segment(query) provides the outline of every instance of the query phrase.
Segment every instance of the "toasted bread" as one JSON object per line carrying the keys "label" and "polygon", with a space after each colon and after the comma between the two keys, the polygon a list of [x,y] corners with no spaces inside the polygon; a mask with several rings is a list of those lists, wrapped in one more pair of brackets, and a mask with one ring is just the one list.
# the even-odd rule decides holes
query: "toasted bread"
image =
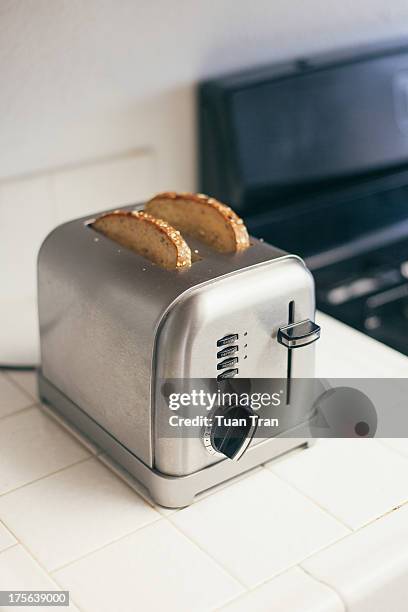
{"label": "toasted bread", "polygon": [[93,222],[92,227],[117,243],[132,250],[162,267],[168,269],[181,270],[188,269],[191,265],[191,253],[190,248],[176,229],[163,220],[155,218],[142,211],[124,211],[118,210],[102,215]]}
{"label": "toasted bread", "polygon": [[165,192],[157,195],[146,204],[145,211],[155,217],[166,221],[184,234],[190,235],[205,243],[216,250],[223,253],[232,253],[242,251],[249,247],[249,239],[247,230],[243,222],[231,208],[214,199],[202,194]]}

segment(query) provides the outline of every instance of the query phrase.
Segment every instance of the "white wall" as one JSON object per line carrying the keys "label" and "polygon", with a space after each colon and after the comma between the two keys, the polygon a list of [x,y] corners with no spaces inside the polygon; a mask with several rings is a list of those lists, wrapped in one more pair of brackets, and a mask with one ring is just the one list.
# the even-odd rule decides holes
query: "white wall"
{"label": "white wall", "polygon": [[0,0],[0,318],[0,363],[29,363],[37,359],[35,299],[35,256],[42,239],[54,225],[71,217],[141,199],[160,189],[195,189],[195,169],[194,83],[201,78],[261,63],[276,61],[324,50],[408,34],[408,4],[405,0],[8,0]]}
{"label": "white wall", "polygon": [[188,188],[193,186],[194,166],[194,133],[192,84],[199,78],[229,70],[336,47],[408,33],[408,4],[405,0],[38,0],[3,0],[0,6],[0,130],[1,152],[0,179],[125,152],[130,149],[152,148],[156,157],[155,182],[158,187]]}

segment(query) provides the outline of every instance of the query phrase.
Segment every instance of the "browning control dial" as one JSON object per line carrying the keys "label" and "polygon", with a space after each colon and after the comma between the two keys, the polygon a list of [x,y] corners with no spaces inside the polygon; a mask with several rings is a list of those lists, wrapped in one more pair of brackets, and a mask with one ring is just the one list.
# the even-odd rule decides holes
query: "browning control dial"
{"label": "browning control dial", "polygon": [[234,460],[238,460],[244,453],[248,447],[256,431],[258,418],[252,409],[244,406],[235,405],[229,407],[219,408],[214,411],[211,416],[211,424],[205,429],[203,439],[206,448],[212,455],[219,454]]}

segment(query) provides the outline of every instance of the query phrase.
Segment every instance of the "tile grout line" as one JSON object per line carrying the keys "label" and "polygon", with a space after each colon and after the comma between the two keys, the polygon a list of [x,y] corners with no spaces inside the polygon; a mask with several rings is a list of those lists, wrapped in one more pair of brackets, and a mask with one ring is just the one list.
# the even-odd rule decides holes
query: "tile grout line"
{"label": "tile grout line", "polygon": [[[158,517],[136,529],[113,540],[63,565],[49,570],[37,557],[30,547],[22,540],[16,534],[4,521],[0,519],[11,535],[15,538],[16,542],[1,551],[0,556],[4,551],[17,546],[21,546],[28,555],[30,557],[34,560],[50,579],[62,590],[64,590],[64,588],[54,575],[54,573],[90,556],[111,545],[139,531],[164,519],[157,511]],[[80,610],[82,610],[78,604],[73,599],[72,603]]]}
{"label": "tile grout line", "polygon": [[[150,157],[156,154],[156,148],[150,145],[143,145],[134,147],[126,147],[123,151],[102,156],[93,156],[89,159],[82,161],[62,164],[46,169],[35,170],[18,174],[6,177],[0,179],[0,187],[12,183],[35,180],[39,178],[47,178],[52,175],[74,171],[82,168],[119,161],[130,157],[135,158]],[[149,192],[154,191],[152,188]]]}
{"label": "tile grout line", "polygon": [[[52,576],[51,573],[47,571],[47,576],[59,587],[61,591],[65,590],[64,586],[55,578],[57,577]],[[70,604],[73,603],[75,607],[80,611],[78,612],[87,612],[73,599],[71,599],[71,592],[72,591],[68,590]]]}
{"label": "tile grout line", "polygon": [[[255,591],[261,587],[272,581],[286,572],[297,567],[309,575],[309,574],[305,569],[302,564],[316,555],[337,544],[347,538],[358,532],[360,529],[356,530],[353,530],[336,540],[314,551],[309,555],[284,569],[251,587],[246,587],[246,592],[239,595],[228,602],[236,601],[243,597],[246,593],[250,593]],[[318,582],[320,582],[329,588],[338,595],[341,601],[345,607],[343,612],[347,612],[347,608],[343,599],[331,585],[327,584],[316,577],[310,574],[310,577]],[[373,520],[361,527],[361,529],[379,520],[386,514]],[[389,511],[389,513],[400,508],[401,506],[398,507]],[[287,481],[282,479],[284,483]],[[222,611],[222,608],[218,609]],[[209,556],[211,556],[208,552]],[[230,575],[232,575],[229,571]]]}
{"label": "tile grout line", "polygon": [[[147,499],[138,491],[129,484],[121,475],[116,473],[112,468],[101,460],[99,456],[92,455],[88,457],[40,478],[20,486],[10,491],[0,494],[0,498],[16,491],[66,470],[72,467],[90,460],[95,459],[107,469],[116,477],[120,479],[132,492],[158,514],[157,518],[142,526],[102,546],[62,566],[50,570],[50,574],[66,567],[99,551],[113,543],[133,534],[140,530],[161,520],[166,519],[182,536],[199,549],[216,564],[220,567],[230,576],[234,579],[247,591],[248,587],[222,565],[196,542],[190,538],[171,521],[168,519],[172,516],[177,513],[177,508],[172,515],[166,516],[160,513],[153,501]],[[6,523],[4,525],[17,540],[17,544],[23,544],[8,527]],[[35,559],[39,563],[35,556],[31,553],[30,549],[27,549]]]}
{"label": "tile grout line", "polygon": [[18,486],[13,489],[0,493],[0,499],[8,495],[39,482],[66,470],[70,468],[78,465],[92,459],[96,458],[95,456],[91,455],[81,459],[63,467],[57,470],[46,474],[40,477],[30,481]]}
{"label": "tile grout line", "polygon": [[[17,542],[4,550],[11,548],[19,544],[30,554],[51,579],[59,586],[62,588],[60,584],[52,574],[78,561],[94,554],[100,550],[145,528],[164,519],[166,519],[176,530],[180,532],[183,537],[198,548],[217,565],[222,568],[225,572],[238,582],[246,590],[242,593],[237,597],[227,601],[221,606],[223,607],[232,601],[237,600],[244,596],[246,592],[251,592],[257,589],[263,585],[273,580],[281,574],[294,567],[300,567],[305,573],[309,573],[300,564],[322,551],[324,548],[314,552],[299,563],[289,567],[275,575],[258,584],[252,588],[246,586],[235,576],[221,564],[218,560],[213,558],[209,553],[201,548],[194,540],[190,538],[175,525],[174,524],[169,517],[159,515],[157,519],[150,522],[140,527],[135,530],[116,539],[95,550],[90,552],[85,555],[74,560],[63,566],[61,566],[48,572],[42,565],[35,556],[21,541],[16,538]],[[353,531],[335,542],[328,545],[327,548],[335,544],[339,541],[355,533]],[[145,499],[136,491],[128,485],[137,496],[142,498],[147,503]],[[369,523],[374,522],[381,519],[383,517],[378,517]],[[16,535],[6,526],[15,538]],[[319,579],[313,576],[311,577],[319,582]],[[94,458],[90,457],[82,461],[84,461]],[[399,505],[398,507],[389,511],[390,512],[400,507]],[[74,604],[80,609],[78,605],[73,601]],[[67,469],[72,466],[66,466],[68,467],[61,470]],[[330,585],[325,585],[330,589]],[[105,467],[109,469],[109,465]],[[323,585],[324,581],[320,581]],[[217,610],[223,608],[216,608]]]}
{"label": "tile grout line", "polygon": [[[309,555],[304,558],[293,565],[290,566],[282,571],[286,571],[295,567],[299,566],[304,570],[302,564],[317,555],[333,546],[334,546],[346,539],[351,537],[367,527],[380,520],[392,512],[397,511],[402,507],[408,504],[408,502],[403,504],[392,509],[385,514],[381,516],[374,519],[360,528],[352,531],[348,533],[336,540],[313,552]],[[256,588],[274,578],[272,577],[266,580],[259,584]],[[280,572],[278,575],[284,572]]]}
{"label": "tile grout line", "polygon": [[112,545],[117,543],[133,535],[142,530],[159,523],[160,521],[164,520],[165,517],[158,515],[158,517],[140,526],[135,529],[112,540],[66,563],[46,571],[51,575],[64,569],[97,553]]}
{"label": "tile grout line", "polygon": [[[148,526],[158,522],[165,518],[156,508],[155,504],[147,499],[127,482],[123,477],[115,472],[110,466],[102,461],[99,455],[92,454],[85,445],[81,444],[90,455],[55,471],[33,480],[13,489],[0,494],[0,499],[19,490],[58,474],[76,466],[91,460],[95,460],[128,487],[139,499],[153,510],[158,515],[154,519],[135,529],[89,552],[84,555],[77,558],[62,566],[49,570],[43,566],[30,549],[26,546],[24,542],[17,537],[7,523],[2,521],[5,527],[13,536],[17,541],[6,549],[20,544],[26,551],[40,566],[50,577],[54,571],[55,572],[93,554],[115,542],[127,537]],[[66,430],[56,419],[52,419],[60,429]],[[77,438],[70,431],[66,431],[68,435],[76,440]],[[41,411],[41,405],[36,405]],[[53,576],[54,582],[58,583]]]}
{"label": "tile grout line", "polygon": [[238,582],[238,584],[244,588],[246,592],[250,589],[244,582],[228,569],[217,559],[208,551],[203,548],[196,540],[187,535],[176,525],[175,525],[171,519],[172,515],[162,517],[175,528],[179,534],[180,534],[188,541],[192,544],[198,549],[208,558],[213,562],[232,578]]}
{"label": "tile grout line", "polygon": [[[388,450],[391,454],[396,455],[403,458],[408,464],[408,456],[401,451],[398,450],[390,446],[383,442],[384,438],[373,438],[373,441],[382,448]],[[395,438],[390,438],[393,439]]]}
{"label": "tile grout line", "polygon": [[[0,526],[4,528],[7,531],[11,533],[11,532],[8,528],[5,522],[1,518],[0,516]],[[15,536],[12,533],[13,537]]]}
{"label": "tile grout line", "polygon": [[272,474],[291,488],[310,502],[311,502],[318,508],[333,519],[334,519],[351,533],[358,531],[342,519],[333,513],[323,506],[316,500],[312,497],[304,492],[291,482],[275,472],[272,468],[264,467]]}
{"label": "tile grout line", "polygon": [[[22,385],[17,382],[11,374],[10,373],[14,370],[2,370],[2,372],[7,380],[16,388],[29,398],[34,401],[36,401],[37,397],[38,396],[32,396]],[[31,372],[31,370],[28,371]]]}
{"label": "tile grout line", "polygon": [[0,421],[3,421],[7,419],[11,418],[31,409],[35,408],[39,408],[39,407],[38,403],[34,403],[26,406],[22,408],[15,410],[11,413],[1,416],[0,417]]}
{"label": "tile grout line", "polygon": [[[0,558],[3,553],[19,545],[20,544],[19,541],[15,541],[15,542],[11,544],[0,550]],[[12,534],[13,536],[14,538],[14,534]]]}
{"label": "tile grout line", "polygon": [[[48,569],[42,564],[35,554],[25,542],[21,540],[9,525],[0,516],[0,521],[15,539],[15,543],[0,552],[1,553],[15,546],[21,546],[28,556],[34,560],[50,580],[55,583],[56,586],[63,590],[63,588]],[[19,490],[25,487],[45,479],[50,476],[52,476],[72,467],[85,462],[94,458],[92,455],[58,470],[57,471],[30,482],[0,495],[0,499],[8,494]],[[81,612],[81,609],[73,599],[72,602]]]}
{"label": "tile grout line", "polygon": [[[381,445],[381,447],[385,448],[391,452],[396,454],[400,457],[404,458],[407,462],[408,460],[408,455],[404,453],[404,452],[394,448],[386,443],[381,441],[385,439],[383,438],[379,438],[375,440]],[[399,439],[397,438],[390,438],[393,439]]]}
{"label": "tile grout line", "polygon": [[[269,578],[258,583],[254,586],[247,589],[247,591],[236,596],[231,599],[225,604],[223,604],[222,608],[218,608],[215,610],[222,610],[226,606],[231,603],[236,602],[248,595],[255,592],[259,589],[279,578],[286,573],[292,570],[297,568],[310,576],[314,581],[319,582],[329,587],[332,592],[333,590],[337,596],[337,592],[329,585],[318,579],[307,572],[301,565],[304,560],[280,571]],[[347,612],[346,608],[341,612]],[[340,597],[342,604],[344,600]]]}
{"label": "tile grout line", "polygon": [[[40,567],[46,574],[60,589],[64,588],[56,578],[54,573],[79,561],[86,558],[115,543],[130,536],[139,531],[164,519],[164,517],[156,510],[157,517],[133,530],[115,539],[108,542],[102,546],[95,549],[61,566],[49,570],[37,557],[30,547],[22,540],[18,536],[9,526],[6,522],[0,518],[0,520],[13,537],[15,538],[16,542],[1,551],[0,554],[5,550],[20,545],[25,551]],[[50,476],[68,469],[74,465],[77,465],[93,459],[99,459],[96,457],[90,456],[71,465],[61,469],[49,475]],[[48,476],[44,477],[13,490],[13,492],[35,482],[42,480]],[[132,489],[133,493],[134,493],[146,503],[144,499],[136,492]],[[80,606],[73,600],[74,605],[80,610],[81,610]]]}
{"label": "tile grout line", "polygon": [[[104,457],[115,463],[115,462],[106,451],[102,451],[97,457],[105,467],[107,467],[114,475],[120,479],[143,499],[147,504],[158,512],[163,516],[168,516],[173,515],[181,511],[184,507],[178,508],[171,508],[157,504],[150,496],[148,489],[146,487],[146,494],[137,488],[137,484],[144,488],[144,485],[123,468],[127,475],[120,473],[120,468],[119,463],[117,471],[110,463],[104,461]],[[191,505],[194,505],[226,488],[235,484],[246,478],[251,476],[254,471],[265,467],[261,464],[240,475],[235,476],[225,483],[221,483],[222,489],[217,488],[220,484],[201,492],[206,495],[199,497],[199,494],[195,497]],[[160,508],[171,511],[171,513],[166,515],[161,513]],[[136,484],[132,485],[128,480],[134,480]]]}
{"label": "tile grout line", "polygon": [[408,500],[406,500],[406,501],[390,509],[380,516],[373,519],[361,527],[358,531],[384,518],[408,504]]}
{"label": "tile grout line", "polygon": [[93,456],[99,456],[102,451],[91,439],[88,440],[80,430],[73,427],[68,420],[54,412],[51,407],[44,403],[40,400],[38,406],[39,410],[61,429],[77,442],[88,452]]}
{"label": "tile grout line", "polygon": [[[307,574],[314,580],[323,584],[336,593],[344,605],[346,605],[338,592],[332,587],[306,571],[304,567],[299,564],[287,568],[278,574],[251,588],[245,585],[216,559],[215,559],[195,541],[189,537],[174,524],[170,517],[160,515],[155,505],[142,494],[134,488],[121,475],[116,472],[108,465],[102,461],[98,455],[90,453],[90,456],[33,481],[29,482],[3,494],[1,496],[8,494],[63,471],[69,468],[89,460],[95,458],[107,468],[112,473],[118,478],[150,507],[158,513],[158,518],[128,533],[81,557],[53,570],[45,570],[48,576],[58,585],[58,581],[51,575],[51,571],[56,572],[80,560],[85,558],[114,543],[131,535],[148,526],[158,522],[164,518],[180,533],[191,543],[199,549],[217,565],[223,569],[227,574],[237,581],[240,585],[244,587],[245,592],[223,604],[223,606],[244,596],[246,592],[250,592],[275,579],[276,577],[294,567],[298,567]],[[262,467],[284,482],[327,514],[336,520],[349,530],[348,534],[325,547],[326,548],[336,544],[336,543],[378,520],[407,503],[405,502],[397,507],[391,509],[380,516],[375,518],[358,528],[354,529],[346,523],[323,507],[317,502],[284,478],[274,472],[273,468],[263,465]],[[64,428],[56,419],[53,419],[56,424],[85,448],[87,452],[91,451],[73,434],[69,430]],[[377,440],[378,443],[384,446],[394,454],[407,458],[402,452],[396,450]],[[5,418],[14,416],[31,408],[38,406],[38,404],[34,404],[1,418]],[[25,549],[25,545],[17,538],[17,542],[0,551],[3,552],[19,544]],[[319,553],[323,549],[313,552],[310,556],[302,560],[301,563]],[[42,566],[32,553],[27,549],[29,553],[42,568]],[[14,535],[6,524],[7,529]],[[24,391],[25,395],[29,394]],[[79,606],[73,602],[79,608]]]}
{"label": "tile grout line", "polygon": [[223,604],[222,608],[217,608],[217,611],[223,609],[227,605],[233,602],[236,602],[241,599],[245,596],[250,594],[256,591],[260,588],[273,581],[292,569],[294,569],[300,565],[296,564],[282,570],[257,584],[252,587],[247,587],[247,591],[236,596],[231,599],[225,604]]}
{"label": "tile grout line", "polygon": [[395,511],[397,511],[402,507],[408,504],[406,501],[405,503],[393,508],[384,514],[379,517],[373,519],[359,528],[351,531],[340,538],[318,550],[303,559],[298,563],[302,563],[310,559],[314,556],[324,551],[342,541],[347,538],[351,537],[366,528],[390,514]]}
{"label": "tile grout line", "polygon": [[330,591],[336,595],[342,604],[343,608],[344,608],[344,612],[348,612],[347,604],[342,595],[334,586],[319,578],[314,575],[304,568],[302,564],[299,564],[298,567],[302,571],[314,581],[323,585],[327,587]]}
{"label": "tile grout line", "polygon": [[[224,604],[223,607],[232,601],[240,598],[246,593],[254,591],[264,584],[272,580],[281,574],[295,567],[300,567],[300,564],[329,547],[352,535],[361,529],[354,530],[342,521],[322,507],[314,500],[306,495],[289,482],[279,476],[263,463],[260,467],[271,473],[279,479],[311,502],[323,512],[340,523],[344,527],[347,529],[347,533],[343,536],[321,548],[315,551],[300,561],[294,564],[289,566],[277,574],[266,579],[253,587],[249,587],[246,585],[217,559],[211,555],[211,553],[201,547],[198,542],[188,536],[173,522],[172,518],[178,511],[168,516],[160,515],[165,519],[185,538],[194,545],[217,565],[224,570],[227,574],[238,582],[246,591]],[[123,481],[147,503],[156,510],[156,505],[151,506],[151,502],[146,499],[128,483]],[[377,517],[365,525],[360,527],[363,528],[375,521],[380,519],[387,514],[400,507],[392,509],[384,515]],[[124,480],[122,476],[117,474],[109,465],[104,464],[109,469],[118,477],[122,480]]]}
{"label": "tile grout line", "polygon": [[9,380],[13,386],[24,393],[24,395],[33,401],[33,403],[8,415],[4,415],[0,420],[6,418],[11,417],[31,408],[37,408],[49,418],[90,453],[96,456],[100,454],[95,448],[90,449],[91,444],[88,444],[83,435],[79,430],[74,431],[69,422],[61,417],[59,418],[47,405],[43,403],[39,397],[33,397],[9,375],[6,370],[4,373],[5,378]]}
{"label": "tile grout line", "polygon": [[[245,592],[240,594],[230,600],[217,610],[222,610],[223,607],[234,601],[241,599],[246,594],[254,591],[286,572],[297,567],[308,574],[302,564],[316,555],[333,546],[345,539],[350,537],[362,529],[383,518],[392,512],[397,510],[408,503],[408,501],[390,510],[386,513],[355,530],[348,529],[348,533],[334,541],[319,549],[314,551],[309,555],[294,564],[287,567],[273,576],[271,576],[252,587],[248,587],[243,583],[233,574],[228,570],[206,550],[202,549],[200,545],[184,533],[172,522],[171,517],[165,517],[169,522],[179,530],[187,539],[198,547],[218,565],[224,569],[228,574],[239,582],[245,588]],[[310,577],[318,582],[320,582],[326,586],[338,596],[344,606],[344,612],[347,612],[346,604],[340,594],[330,585],[310,574]]]}
{"label": "tile grout line", "polygon": [[92,456],[96,457],[100,455],[102,451],[95,448],[91,441],[87,444],[87,440],[79,430],[74,430],[71,426],[68,421],[58,417],[47,405],[38,400],[36,403],[7,415],[0,417],[0,420],[10,418],[30,409],[38,409],[39,413],[49,419],[53,423],[63,432]]}
{"label": "tile grout line", "polygon": [[350,535],[357,532],[394,511],[397,510],[408,503],[408,498],[403,502],[394,507],[387,510],[382,514],[371,519],[368,522],[364,523],[356,528],[354,528],[336,515],[327,509],[314,499],[305,493],[295,485],[281,476],[277,474],[270,468],[265,468],[267,469],[274,474],[274,475],[303,496],[310,501],[326,514],[337,521],[340,524],[346,528],[350,532],[346,535]]}
{"label": "tile grout line", "polygon": [[[39,560],[31,549],[22,541],[18,538],[16,534],[7,524],[2,521],[3,523],[16,540],[15,544],[12,545],[0,552],[0,556],[6,550],[19,546],[22,548],[29,557],[31,559],[37,564],[44,573],[50,580],[52,582],[54,582],[55,586],[60,588],[60,590],[64,590],[61,586],[54,578],[48,570]],[[81,612],[81,608],[73,601],[72,602]],[[71,601],[71,595],[70,598]]]}
{"label": "tile grout line", "polygon": [[[125,475],[120,474],[119,469],[117,471],[111,466],[103,460],[103,456],[107,456],[111,461],[115,461],[108,456],[110,455],[105,455],[103,450],[101,453],[95,456],[95,457],[100,463],[104,467],[130,489],[135,494],[143,500],[148,506],[154,510],[161,516],[163,516],[157,508],[153,500],[151,500],[146,497],[128,482]],[[131,474],[129,472],[129,477],[132,478]],[[135,479],[137,483],[143,485]]]}

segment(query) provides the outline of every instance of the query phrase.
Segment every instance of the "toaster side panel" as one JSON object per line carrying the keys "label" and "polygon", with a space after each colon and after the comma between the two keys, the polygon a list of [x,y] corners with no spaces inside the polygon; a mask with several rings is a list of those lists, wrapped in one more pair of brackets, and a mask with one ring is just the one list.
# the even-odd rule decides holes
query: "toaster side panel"
{"label": "toaster side panel", "polygon": [[95,421],[148,466],[152,466],[151,419],[150,403],[151,389],[151,368],[155,327],[163,306],[152,299],[151,292],[135,290],[140,284],[143,262],[136,262],[131,251],[120,251],[114,243],[95,233],[81,223],[73,222],[57,228],[45,241],[39,255],[38,285],[42,375]]}
{"label": "toaster side panel", "polygon": [[[154,426],[155,412],[152,399],[160,366],[156,369],[156,358],[167,364],[163,371],[167,375],[185,376],[204,375],[202,359],[197,362],[195,348],[204,342],[208,329],[219,324],[208,315],[208,308],[214,313],[223,311],[233,317],[248,316],[251,310],[250,300],[239,305],[241,279],[252,278],[252,270],[263,264],[267,267],[281,260],[283,252],[251,237],[251,247],[242,253],[221,255],[201,244],[190,241],[191,249],[199,249],[200,257],[188,271],[179,272],[165,270],[93,230],[91,226],[92,219],[82,218],[59,226],[47,237],[40,250],[38,262],[38,293],[42,378],[52,385],[129,451],[150,467],[154,466],[154,445],[157,441]],[[191,463],[194,454],[182,447],[173,449],[176,459],[170,457],[172,451],[168,448],[159,462],[164,472],[173,473],[191,472],[204,461]],[[188,356],[194,346],[194,358],[188,362]],[[177,459],[179,451],[185,458]],[[161,340],[156,342],[158,332]]]}
{"label": "toaster side panel", "polygon": [[[42,375],[111,435],[148,466],[153,464],[153,441],[151,400],[152,394],[152,368],[156,334],[164,313],[185,292],[204,283],[253,265],[281,257],[282,251],[252,238],[250,249],[238,255],[219,255],[203,245],[190,241],[191,248],[199,250],[201,257],[189,270],[182,273],[165,270],[93,230],[88,216],[57,227],[46,239],[41,248],[38,261],[38,294]],[[128,206],[129,210],[141,206]]]}

